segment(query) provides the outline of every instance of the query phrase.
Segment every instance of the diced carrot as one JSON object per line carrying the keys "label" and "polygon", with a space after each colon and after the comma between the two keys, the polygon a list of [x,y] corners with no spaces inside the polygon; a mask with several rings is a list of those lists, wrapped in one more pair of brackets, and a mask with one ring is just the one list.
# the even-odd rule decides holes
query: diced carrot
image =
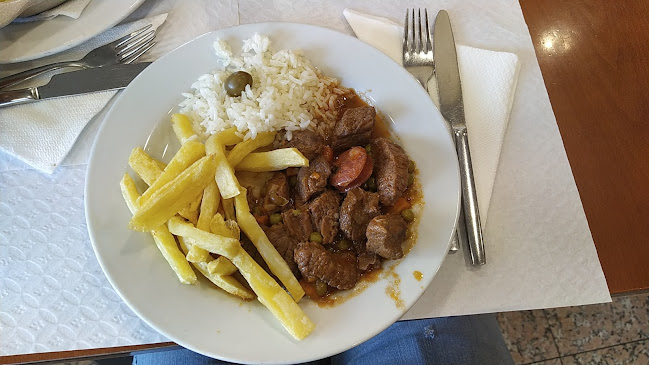
{"label": "diced carrot", "polygon": [[254,216],[258,224],[263,225],[268,225],[269,221],[269,216],[267,215],[263,215],[259,216]]}
{"label": "diced carrot", "polygon": [[322,154],[326,161],[330,164],[332,164],[334,159],[333,153],[333,149],[330,146],[326,145],[325,145],[323,149]]}
{"label": "diced carrot", "polygon": [[388,210],[389,213],[393,213],[398,214],[402,211],[411,207],[411,205],[404,197],[400,197]]}
{"label": "diced carrot", "polygon": [[314,282],[307,282],[307,281],[303,279],[299,281],[301,282],[300,283],[307,296],[312,299],[319,299],[320,297],[317,293]]}

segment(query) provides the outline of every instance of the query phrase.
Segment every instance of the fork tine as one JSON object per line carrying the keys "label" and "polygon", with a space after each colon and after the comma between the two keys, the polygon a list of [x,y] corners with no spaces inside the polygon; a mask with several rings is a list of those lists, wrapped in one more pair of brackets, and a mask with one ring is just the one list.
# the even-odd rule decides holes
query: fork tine
{"label": "fork tine", "polygon": [[122,37],[115,41],[111,43],[114,47],[119,47],[121,46],[128,41],[142,33],[148,29],[152,27],[152,24],[148,24],[142,28],[135,31],[127,35]]}
{"label": "fork tine", "polygon": [[143,49],[150,45],[153,41],[155,39],[155,35],[152,37],[146,42],[140,44],[136,47],[121,55],[120,56],[118,61],[123,62],[128,59],[137,54]]}
{"label": "fork tine", "polygon": [[406,9],[406,12],[404,24],[404,37],[402,45],[403,50],[403,58],[405,59],[408,53],[409,49],[409,39],[408,35],[409,31],[408,23],[409,19],[409,11],[410,10]]}
{"label": "fork tine", "polygon": [[425,33],[426,39],[425,48],[424,52],[431,52],[432,50],[432,46],[430,33],[428,16],[427,12],[427,8],[424,9],[425,21]]}
{"label": "fork tine", "polygon": [[412,42],[410,46],[410,52],[415,52],[416,46],[415,24],[415,12],[413,7],[411,14],[411,32]]}
{"label": "fork tine", "polygon": [[133,49],[139,47],[142,43],[146,43],[150,41],[155,35],[155,30],[152,29],[145,33],[139,35],[135,38],[126,43],[121,47],[117,48],[117,54],[120,55],[125,54],[129,52]]}
{"label": "fork tine", "polygon": [[145,53],[158,43],[155,41],[153,42],[152,42],[146,47],[138,52],[127,59],[126,59],[122,62],[128,64],[135,62],[138,59]]}
{"label": "fork tine", "polygon": [[419,7],[418,12],[418,37],[417,48],[417,52],[422,52],[423,50],[423,46],[424,42],[423,40],[422,25],[422,21],[421,10]]}

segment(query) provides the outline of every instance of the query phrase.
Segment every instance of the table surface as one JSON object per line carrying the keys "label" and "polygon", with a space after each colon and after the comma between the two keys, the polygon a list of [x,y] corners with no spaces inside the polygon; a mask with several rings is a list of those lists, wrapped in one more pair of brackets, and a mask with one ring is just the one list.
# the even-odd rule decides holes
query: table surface
{"label": "table surface", "polygon": [[[552,105],[592,234],[611,293],[616,294],[649,289],[649,245],[645,244],[649,229],[645,223],[649,218],[649,207],[646,203],[649,185],[641,183],[649,180],[649,165],[637,161],[649,151],[649,145],[642,131],[648,129],[642,123],[649,115],[649,104],[642,100],[643,91],[649,87],[649,75],[641,61],[649,57],[649,45],[645,41],[649,32],[649,25],[644,21],[649,15],[649,3],[637,0],[617,4],[602,0],[523,0],[521,6],[529,29]],[[170,347],[172,343],[156,344],[22,355],[0,357],[0,363],[14,363],[126,353],[148,349]]]}

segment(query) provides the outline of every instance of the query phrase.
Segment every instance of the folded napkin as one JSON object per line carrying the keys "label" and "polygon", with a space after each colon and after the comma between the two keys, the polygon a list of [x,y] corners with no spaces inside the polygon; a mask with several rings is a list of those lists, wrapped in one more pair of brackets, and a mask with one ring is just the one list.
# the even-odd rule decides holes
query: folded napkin
{"label": "folded napkin", "polygon": [[[457,52],[463,95],[466,122],[469,133],[469,141],[481,220],[484,228],[487,220],[487,214],[504,136],[508,123],[519,72],[519,63],[517,55],[506,52],[499,52],[458,45]],[[342,13],[358,38],[378,49],[400,64],[402,63],[402,50],[403,26],[387,19],[361,13],[346,8]],[[439,106],[435,77],[429,81],[429,92],[435,104]]]}
{"label": "folded napkin", "polygon": [[19,0],[4,3],[0,2],[0,28],[14,21],[17,22],[25,22],[51,19],[60,15],[66,16],[77,20],[90,1],[88,0]]}
{"label": "folded napkin", "polygon": [[[88,94],[40,101],[33,103],[2,108],[0,112],[0,149],[43,172],[52,173],[65,157],[86,125],[118,91],[105,91]],[[117,39],[148,24],[152,24],[156,29],[167,19],[167,13],[115,27],[68,51],[41,60],[22,63],[18,65],[4,65],[0,77],[15,73],[35,66],[59,61],[79,59],[93,49]],[[49,81],[42,78],[35,83],[41,85]],[[146,53],[141,60],[147,60]]]}

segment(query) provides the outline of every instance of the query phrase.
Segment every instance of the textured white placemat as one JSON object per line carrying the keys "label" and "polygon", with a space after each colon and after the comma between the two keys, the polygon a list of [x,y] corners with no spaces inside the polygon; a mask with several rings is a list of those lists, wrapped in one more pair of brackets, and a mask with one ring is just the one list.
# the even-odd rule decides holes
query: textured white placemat
{"label": "textured white placemat", "polygon": [[[476,272],[466,268],[462,254],[449,256],[428,290],[404,318],[415,318],[575,305],[610,301],[609,295],[535,56],[533,47],[517,0],[496,0],[481,2],[463,0],[409,1],[389,0],[384,2],[335,0],[325,2],[310,0],[297,2],[268,0],[229,2],[163,0],[146,2],[129,20],[169,12],[156,52],[166,52],[205,31],[236,24],[264,21],[293,21],[324,26],[352,34],[342,15],[343,8],[349,7],[400,22],[405,7],[426,6],[431,10],[449,9],[458,42],[476,47],[517,53],[522,61],[519,81],[508,129],[505,136],[489,209],[489,223],[484,227],[488,264]],[[83,183],[85,167],[64,167],[49,177],[0,152],[0,339],[0,355],[67,350],[158,342],[164,339],[136,318],[116,296],[100,270],[87,237],[83,211]],[[67,163],[84,163],[89,143],[76,143]],[[85,132],[91,140],[98,121],[93,121]]]}

